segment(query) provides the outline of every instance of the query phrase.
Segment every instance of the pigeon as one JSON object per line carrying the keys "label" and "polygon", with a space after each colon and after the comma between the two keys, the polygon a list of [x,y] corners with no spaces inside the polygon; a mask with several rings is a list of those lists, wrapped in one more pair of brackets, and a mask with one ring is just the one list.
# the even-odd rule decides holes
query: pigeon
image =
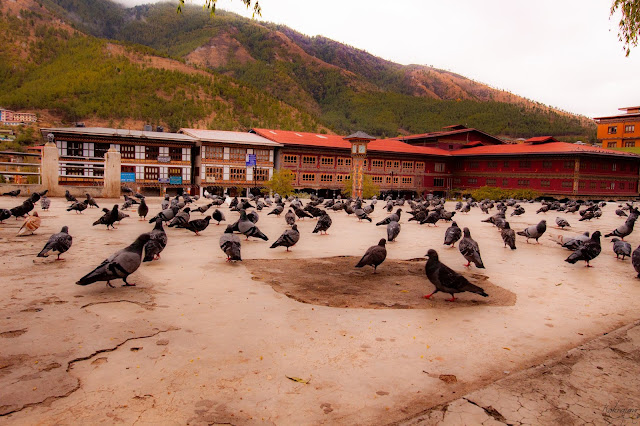
{"label": "pigeon", "polygon": [[289,226],[293,226],[295,222],[296,218],[296,216],[292,209],[289,209],[287,213],[285,214],[285,218],[286,222]]}
{"label": "pigeon", "polygon": [[171,221],[179,211],[180,210],[178,206],[174,206],[167,209],[163,210],[155,216],[148,221],[150,223],[155,223],[156,219],[160,218],[161,219],[165,222]]}
{"label": "pigeon", "polygon": [[436,224],[439,219],[440,219],[440,214],[436,211],[432,211],[434,212],[429,213],[427,217],[419,223],[421,224],[425,224],[425,222],[428,226],[430,224],[434,224],[434,226],[438,226]]}
{"label": "pigeon", "polygon": [[149,233],[150,238],[148,242],[144,245],[144,255],[143,262],[147,262],[160,259],[160,253],[163,251],[167,244],[168,240],[167,234],[163,228],[162,221],[161,219],[157,219],[154,229]]}
{"label": "pigeon", "polygon": [[233,230],[231,225],[228,225],[225,231],[221,236],[219,241],[220,247],[227,256],[227,262],[232,261],[242,261],[241,256],[241,244],[240,240],[237,236],[233,234]]}
{"label": "pigeon", "polygon": [[196,211],[202,214],[203,214],[213,206],[213,203],[212,203],[201,206],[191,211],[194,212]]}
{"label": "pigeon", "polygon": [[636,272],[638,273],[637,278],[640,278],[640,246],[634,250],[632,254],[632,264]]}
{"label": "pigeon", "polygon": [[91,207],[92,206],[98,208],[100,207],[89,193],[86,193],[86,201],[87,205]]}
{"label": "pigeon", "polygon": [[177,213],[173,219],[171,221],[168,226],[169,227],[179,227],[177,228],[185,227],[188,222],[189,222],[190,218],[190,209],[191,208],[187,207],[185,209]]}
{"label": "pigeon", "polygon": [[552,240],[559,244],[564,248],[574,251],[578,248],[582,246],[586,241],[590,239],[589,232],[585,231],[584,233],[570,237],[559,235],[556,239],[552,238]]}
{"label": "pigeon", "polygon": [[262,239],[265,241],[268,241],[268,237],[264,234],[256,227],[254,223],[250,221],[247,217],[245,210],[240,210],[240,217],[237,223],[237,228],[239,232],[245,235],[247,240],[251,237],[254,237]]}
{"label": "pigeon", "polygon": [[195,233],[195,235],[200,236],[199,232],[201,232],[205,230],[208,226],[211,219],[211,216],[207,216],[203,219],[196,219],[191,221],[184,225],[184,228]]}
{"label": "pigeon", "polygon": [[12,215],[11,211],[8,209],[0,208],[0,223],[4,223],[4,220],[10,218]]}
{"label": "pigeon", "polygon": [[3,196],[7,196],[16,197],[21,193],[21,190],[19,188],[18,190],[14,190],[4,193],[3,192]]}
{"label": "pigeon", "polygon": [[63,226],[60,232],[52,235],[41,251],[36,257],[47,257],[50,251],[57,252],[57,256],[56,260],[63,260],[59,256],[68,251],[72,244],[72,236],[68,232],[68,226]]}
{"label": "pigeon", "polygon": [[88,206],[88,202],[89,201],[85,200],[82,202],[76,202],[67,208],[67,211],[75,210],[77,215],[79,213],[81,214]]}
{"label": "pigeon", "polygon": [[534,238],[538,244],[538,239],[545,233],[546,229],[546,220],[542,220],[536,225],[529,226],[525,230],[517,232],[518,235],[525,236],[527,239],[527,243],[530,238]]}
{"label": "pigeon", "polygon": [[28,214],[28,213],[34,209],[34,203],[29,200],[25,200],[22,204],[11,209],[10,210],[11,215],[15,216],[17,221],[18,217],[23,217]]}
{"label": "pigeon", "polygon": [[549,205],[542,205],[541,208],[536,211],[536,214],[543,213],[547,213],[545,212],[549,211],[550,207]]}
{"label": "pigeon", "polygon": [[51,201],[48,197],[44,196],[40,199],[41,209],[44,210],[49,210],[51,202]]}
{"label": "pigeon", "polygon": [[615,212],[616,215],[622,217],[626,217],[628,216],[626,212],[624,210],[620,209],[616,209]]}
{"label": "pigeon", "polygon": [[103,210],[105,213],[100,219],[93,223],[93,227],[99,224],[107,225],[107,230],[111,227],[115,229],[113,225],[115,222],[119,221],[119,212],[117,203],[110,212],[105,207]]}
{"label": "pigeon", "polygon": [[219,209],[215,209],[215,210],[212,214],[212,219],[218,222],[217,223],[216,225],[219,225],[221,221],[225,221],[226,220],[224,215]]}
{"label": "pigeon", "polygon": [[462,230],[458,226],[455,220],[450,227],[445,231],[444,244],[449,246],[454,247],[456,242],[462,237]]}
{"label": "pigeon", "polygon": [[516,236],[515,231],[510,228],[510,224],[507,222],[505,222],[504,226],[501,230],[501,236],[503,240],[504,244],[504,248],[508,246],[513,250],[517,249],[516,248],[515,241],[516,243]]}
{"label": "pigeon", "polygon": [[390,243],[396,239],[400,232],[401,228],[400,224],[396,221],[391,221],[391,222],[387,224],[387,239]]}
{"label": "pigeon", "polygon": [[129,197],[128,195],[124,194],[123,196],[125,200],[125,202],[129,202],[133,205],[134,204],[139,204],[139,201],[134,198]]}
{"label": "pigeon", "polygon": [[571,227],[571,225],[565,219],[558,217],[556,217],[555,221],[558,226],[559,227],[563,229],[566,227]]}
{"label": "pigeon", "polygon": [[472,239],[469,230],[466,226],[463,230],[464,237],[460,241],[458,247],[460,252],[467,261],[468,262],[465,266],[469,267],[472,261],[477,268],[485,268],[481,259],[479,247],[476,241]]}
{"label": "pigeon", "polygon": [[355,209],[354,213],[358,218],[359,221],[366,220],[367,220],[370,222],[372,222],[372,220],[366,213],[362,208],[357,208],[359,209]]}
{"label": "pigeon", "polygon": [[300,208],[296,208],[298,207],[294,208],[295,215],[302,220],[304,220],[305,217],[312,218],[313,216],[308,213]]}
{"label": "pigeon", "polygon": [[565,261],[569,263],[574,264],[581,260],[585,261],[588,268],[592,266],[588,263],[599,255],[601,251],[601,247],[600,238],[601,234],[600,231],[595,231],[592,235],[590,239],[585,242],[584,244],[571,254]]}
{"label": "pigeon", "polygon": [[161,209],[164,210],[170,207],[170,198],[168,194],[165,194],[164,199],[161,204]]}
{"label": "pigeon", "polygon": [[140,218],[140,220],[146,220],[146,215],[148,214],[149,210],[149,209],[145,201],[145,199],[142,199],[140,204],[138,208],[138,214]]}
{"label": "pigeon", "polygon": [[397,209],[395,213],[389,216],[376,224],[377,225],[375,226],[386,225],[393,221],[398,222],[399,222],[401,215],[402,211],[401,209]]}
{"label": "pigeon", "polygon": [[130,284],[127,280],[128,276],[136,271],[141,265],[143,248],[150,239],[150,233],[143,233],[132,244],[110,256],[92,271],[77,281],[76,284],[84,286],[99,281],[106,281],[108,287],[115,288],[109,281],[117,279],[121,279],[125,282],[124,286],[135,286],[135,284]]}
{"label": "pigeon", "polygon": [[252,212],[247,213],[247,218],[252,222],[255,224],[256,223],[259,221],[259,216],[257,212],[255,211],[250,211]]}
{"label": "pigeon", "polygon": [[379,265],[386,259],[387,251],[385,247],[386,243],[386,239],[381,239],[377,245],[369,247],[359,262],[355,266],[356,268],[360,268],[367,265],[370,265],[374,267],[374,274],[375,274]]}
{"label": "pigeon", "polygon": [[323,210],[324,214],[320,216],[312,233],[316,233],[320,232],[320,235],[323,235],[322,232],[324,232],[324,235],[327,235],[327,230],[331,227],[332,223],[332,220],[328,214]]}
{"label": "pigeon", "polygon": [[428,260],[425,266],[425,272],[429,280],[435,287],[435,291],[428,295],[422,296],[428,300],[436,293],[441,291],[445,293],[449,293],[452,297],[446,300],[451,302],[455,301],[454,293],[469,292],[478,294],[484,297],[488,297],[488,294],[481,288],[471,283],[464,277],[439,261],[438,255],[435,250],[430,249],[427,254]]}
{"label": "pigeon", "polygon": [[121,210],[126,210],[132,206],[134,204],[130,201],[132,200],[126,200],[123,204]]}
{"label": "pigeon", "polygon": [[282,205],[277,205],[272,211],[267,214],[267,215],[271,215],[273,214],[277,216],[281,216],[279,215],[283,212],[284,208]]}
{"label": "pigeon", "polygon": [[289,251],[289,247],[293,246],[298,242],[300,238],[300,234],[295,223],[290,229],[285,230],[281,236],[272,244],[270,248],[275,248],[281,246],[286,247],[286,251]]}
{"label": "pigeon", "polygon": [[627,242],[621,240],[617,238],[612,238],[611,242],[613,243],[613,250],[616,255],[616,259],[621,255],[623,261],[625,257],[631,257],[631,245]]}
{"label": "pigeon", "polygon": [[77,198],[70,194],[69,190],[66,190],[65,193],[65,197],[68,202],[77,202]]}
{"label": "pigeon", "polygon": [[134,197],[139,199],[141,200],[145,198],[143,195],[137,192],[134,195]]}
{"label": "pigeon", "polygon": [[17,236],[22,236],[29,232],[30,232],[30,235],[33,235],[35,231],[39,228],[41,224],[41,220],[37,212],[34,212],[33,215],[27,217],[19,230]]}
{"label": "pigeon", "polygon": [[612,237],[610,236],[620,237],[624,242],[624,237],[628,236],[633,232],[635,221],[636,219],[631,215],[625,222],[625,223],[620,226],[610,233],[605,235],[605,237]]}

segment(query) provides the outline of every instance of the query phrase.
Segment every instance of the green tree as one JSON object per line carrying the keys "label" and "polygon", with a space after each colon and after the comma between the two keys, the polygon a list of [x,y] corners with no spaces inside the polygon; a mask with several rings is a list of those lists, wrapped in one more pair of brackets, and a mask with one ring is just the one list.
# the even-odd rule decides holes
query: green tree
{"label": "green tree", "polygon": [[288,169],[284,168],[279,170],[274,170],[271,180],[268,181],[266,185],[269,189],[275,193],[277,193],[284,197],[288,196],[294,193],[293,182],[294,178],[294,174]]}
{"label": "green tree", "polygon": [[[247,8],[253,8],[253,18],[256,15],[261,16],[261,8],[259,4],[259,0],[240,0],[245,4]],[[205,0],[205,4],[204,4],[203,8],[208,9],[213,16],[216,10],[217,0]],[[183,8],[185,4],[185,0],[179,0],[177,9],[178,13],[181,13]]]}
{"label": "green tree", "polygon": [[[373,183],[371,176],[364,174],[363,177],[363,191],[362,198],[367,199],[371,198],[375,195],[380,195],[380,190],[379,186]],[[345,196],[350,197],[352,196],[352,175],[348,175],[350,176],[344,180],[343,188],[342,192]]]}
{"label": "green tree", "polygon": [[638,37],[640,34],[640,0],[614,0],[609,14],[613,15],[618,9],[622,12],[622,17],[619,23],[619,31],[618,36],[620,41],[624,43],[623,49],[626,51],[626,56],[629,56],[631,47],[636,47],[638,43]]}

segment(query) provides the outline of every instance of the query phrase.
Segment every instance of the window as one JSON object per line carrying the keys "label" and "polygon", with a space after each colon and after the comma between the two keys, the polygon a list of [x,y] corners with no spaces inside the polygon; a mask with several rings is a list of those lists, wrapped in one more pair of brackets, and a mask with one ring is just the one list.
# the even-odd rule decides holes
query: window
{"label": "window", "polygon": [[[104,158],[106,153],[110,148],[110,144],[104,143],[95,143],[94,146],[94,157]],[[94,176],[95,174],[95,169],[94,171]]]}
{"label": "window", "polygon": [[574,168],[574,161],[573,161],[567,160],[569,161],[564,161],[563,166],[566,169],[570,169]]}
{"label": "window", "polygon": [[625,125],[625,133],[631,133],[635,132],[635,125]]}
{"label": "window", "polygon": [[617,170],[617,165],[618,164],[614,163],[611,165],[612,169],[610,170],[615,171]]}
{"label": "window", "polygon": [[182,176],[182,168],[178,167],[169,167],[168,170],[168,176],[171,177],[178,177]]}
{"label": "window", "polygon": [[442,178],[434,178],[434,186],[437,187],[444,187],[444,179]]}
{"label": "window", "polygon": [[135,166],[121,166],[121,172],[124,173],[135,173],[136,171],[136,170]]}
{"label": "window", "polygon": [[321,174],[320,179],[321,182],[333,182],[333,175],[331,174]]}
{"label": "window", "polygon": [[270,150],[262,149],[256,149],[255,148],[254,153],[256,156],[256,161],[259,162],[269,162],[270,160]]}
{"label": "window", "polygon": [[581,189],[585,189],[586,187],[586,182],[582,181],[580,181],[579,184],[579,188]]}
{"label": "window", "polygon": [[159,167],[144,167],[144,179],[147,180],[153,180],[157,181],[159,177]]}
{"label": "window", "polygon": [[412,170],[413,168],[413,162],[409,161],[403,161],[402,164],[402,169],[405,170]]}
{"label": "window", "polygon": [[469,162],[469,163],[468,167],[472,169],[477,169],[479,167],[479,163],[476,161],[473,161]]}
{"label": "window", "polygon": [[607,189],[609,185],[607,182],[600,182],[600,189]]}
{"label": "window", "polygon": [[246,162],[246,149],[242,148],[230,148],[229,151],[229,160],[231,161],[242,162]]}
{"label": "window", "polygon": [[303,164],[311,165],[315,165],[316,163],[316,157],[314,156],[303,156],[302,161]]}
{"label": "window", "polygon": [[305,182],[314,182],[315,180],[315,174],[311,174],[306,173],[302,174],[302,181]]}
{"label": "window", "polygon": [[393,166],[393,162],[389,160],[390,161],[386,161],[386,167],[387,169],[391,169]]}
{"label": "window", "polygon": [[67,145],[67,156],[82,156],[83,154],[83,144],[79,142],[68,142]]}
{"label": "window", "polygon": [[417,162],[416,165],[416,171],[423,171],[425,170],[425,166],[424,162]]}
{"label": "window", "polygon": [[453,181],[454,184],[459,184],[461,183],[461,179],[459,178],[454,178]]}
{"label": "window", "polygon": [[338,158],[337,161],[337,166],[342,167],[346,166],[349,167],[351,166],[351,158]]}
{"label": "window", "polygon": [[229,175],[230,180],[235,181],[246,181],[246,168],[230,168],[230,177]]}
{"label": "window", "polygon": [[492,179],[488,178],[487,180],[486,178],[486,185],[491,186],[495,186],[496,184],[496,179]]}
{"label": "window", "polygon": [[468,184],[477,184],[477,178],[468,178],[467,181]]}
{"label": "window", "polygon": [[527,179],[519,179],[518,182],[518,186],[524,187],[528,187],[529,185],[529,180]]}
{"label": "window", "polygon": [[497,161],[488,161],[487,165],[489,169],[495,169],[499,166],[498,165]]}
{"label": "window", "polygon": [[182,148],[178,147],[170,147],[169,150],[169,156],[172,162],[173,161],[182,161]]}
{"label": "window", "polygon": [[396,184],[399,182],[399,178],[396,176],[386,176],[385,179],[385,183],[389,184],[394,183],[392,184]]}
{"label": "window", "polygon": [[206,167],[205,170],[205,179],[207,182],[211,182],[222,181],[223,179],[223,168],[221,167]]}
{"label": "window", "polygon": [[552,163],[553,165],[552,161],[543,161],[543,168],[546,169],[551,169],[552,167]]}
{"label": "window", "polygon": [[522,168],[530,168],[531,166],[531,162],[528,160],[523,160],[519,161],[519,167]]}
{"label": "window", "polygon": [[298,162],[298,156],[296,155],[284,155],[283,158],[283,163],[288,164],[297,164]]}
{"label": "window", "polygon": [[329,166],[333,167],[334,165],[334,158],[332,157],[321,157],[321,165],[324,166]]}
{"label": "window", "polygon": [[[336,182],[338,182],[339,183],[344,181],[344,179],[348,176],[344,175],[336,175]],[[375,177],[374,178],[375,180]]]}
{"label": "window", "polygon": [[507,179],[503,179],[502,182],[502,186],[506,187],[509,186],[509,180]]}
{"label": "window", "polygon": [[509,168],[510,167],[509,162],[510,161],[504,161],[503,163],[503,167],[505,168]]}
{"label": "window", "polygon": [[223,147],[213,146],[205,146],[204,149],[204,158],[210,159],[221,160],[223,159]]}
{"label": "window", "polygon": [[610,170],[610,165],[607,163],[601,163],[601,170],[606,170],[606,171]]}
{"label": "window", "polygon": [[376,184],[382,184],[383,179],[382,176],[372,176],[372,182]]}
{"label": "window", "polygon": [[402,184],[403,184],[407,185],[412,184],[412,177],[402,177]]}
{"label": "window", "polygon": [[591,163],[590,164],[590,169],[592,170],[596,170],[597,168],[597,163],[593,162]]}
{"label": "window", "polygon": [[613,141],[615,142],[608,142],[607,145],[608,148],[613,148],[617,147],[617,142]]}
{"label": "window", "polygon": [[375,168],[383,168],[384,164],[383,160],[372,160],[372,167]]}
{"label": "window", "polygon": [[445,170],[445,163],[435,163],[434,167],[434,171],[437,172],[444,172]]}
{"label": "window", "polygon": [[[350,167],[351,167],[352,163],[352,159],[350,158],[346,158],[345,161],[345,166]],[[365,160],[365,164],[366,166],[366,162]]]}
{"label": "window", "polygon": [[135,159],[135,146],[131,145],[121,145],[120,148],[121,158],[124,159]]}
{"label": "window", "polygon": [[541,180],[540,182],[540,186],[543,187],[550,187],[550,181],[548,180]]}
{"label": "window", "polygon": [[619,188],[621,189],[625,189],[625,184],[624,182],[620,182],[619,184]]}
{"label": "window", "polygon": [[269,169],[265,168],[258,168],[254,169],[254,180],[258,182],[264,182],[269,180]]}
{"label": "window", "polygon": [[67,165],[66,170],[66,175],[75,176],[83,176],[84,174],[84,166],[73,166]]}
{"label": "window", "polygon": [[625,141],[624,144],[625,147],[635,147],[635,141]]}
{"label": "window", "polygon": [[562,187],[565,188],[571,188],[573,185],[573,181],[563,180],[561,184]]}
{"label": "window", "polygon": [[590,182],[590,188],[592,189],[596,189],[596,182]]}
{"label": "window", "polygon": [[616,134],[617,132],[617,126],[609,126],[608,129],[608,134]]}

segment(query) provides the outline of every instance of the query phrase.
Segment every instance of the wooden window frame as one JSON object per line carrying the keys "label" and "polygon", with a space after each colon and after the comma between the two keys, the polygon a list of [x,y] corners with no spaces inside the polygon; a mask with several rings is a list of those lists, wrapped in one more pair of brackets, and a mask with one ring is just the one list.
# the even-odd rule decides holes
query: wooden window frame
{"label": "wooden window frame", "polygon": [[120,148],[121,159],[135,159],[135,146],[133,145],[121,145]]}
{"label": "wooden window frame", "polygon": [[305,165],[316,165],[317,163],[317,156],[310,156],[306,155],[302,157],[302,164]]}
{"label": "wooden window frame", "polygon": [[151,166],[145,166],[143,172],[144,180],[153,180],[158,181],[160,174],[160,169],[159,167]]}
{"label": "wooden window frame", "polygon": [[283,164],[298,164],[298,155],[290,154],[284,154],[283,157]]}

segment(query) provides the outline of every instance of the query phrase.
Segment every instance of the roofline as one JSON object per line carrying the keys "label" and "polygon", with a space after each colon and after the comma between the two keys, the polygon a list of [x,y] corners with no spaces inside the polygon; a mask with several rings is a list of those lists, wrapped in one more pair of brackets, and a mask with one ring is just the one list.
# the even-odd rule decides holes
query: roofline
{"label": "roofline", "polygon": [[625,118],[636,117],[640,117],[640,112],[636,113],[632,113],[622,114],[610,116],[598,117],[594,117],[593,120],[601,120],[610,119]]}
{"label": "roofline", "polygon": [[464,129],[455,130],[449,131],[444,131],[432,132],[421,134],[411,135],[394,138],[391,139],[400,141],[418,139],[432,137],[440,136],[457,134],[474,131],[484,135],[492,139],[498,140],[503,144],[505,143],[502,139],[479,130],[474,128],[466,128]]}
{"label": "roofline", "polygon": [[[206,142],[214,142],[227,143],[238,144],[253,145],[277,147],[282,147],[284,144],[274,141],[256,133],[248,132],[220,131],[222,130],[193,129],[187,128],[181,128],[179,132],[193,138],[197,141]],[[261,141],[240,141],[228,139],[220,138],[205,138],[197,136],[189,132],[189,130],[202,131],[226,132],[230,133],[245,134],[251,134],[264,139],[269,142],[268,143]]]}
{"label": "roofline", "polygon": [[[40,131],[43,137],[46,137],[45,133],[68,133],[70,134],[107,137],[115,137],[141,139],[166,140],[189,143],[190,142],[195,143],[196,139],[191,136],[170,132],[160,132],[133,130],[135,132],[140,134],[130,134],[117,133],[120,132],[131,132],[131,129],[125,129],[103,128],[98,127],[94,128],[88,127],[71,127],[67,128],[40,128]],[[87,129],[102,129],[106,131],[113,130],[111,134],[92,131]],[[180,135],[180,137],[175,136]]]}

